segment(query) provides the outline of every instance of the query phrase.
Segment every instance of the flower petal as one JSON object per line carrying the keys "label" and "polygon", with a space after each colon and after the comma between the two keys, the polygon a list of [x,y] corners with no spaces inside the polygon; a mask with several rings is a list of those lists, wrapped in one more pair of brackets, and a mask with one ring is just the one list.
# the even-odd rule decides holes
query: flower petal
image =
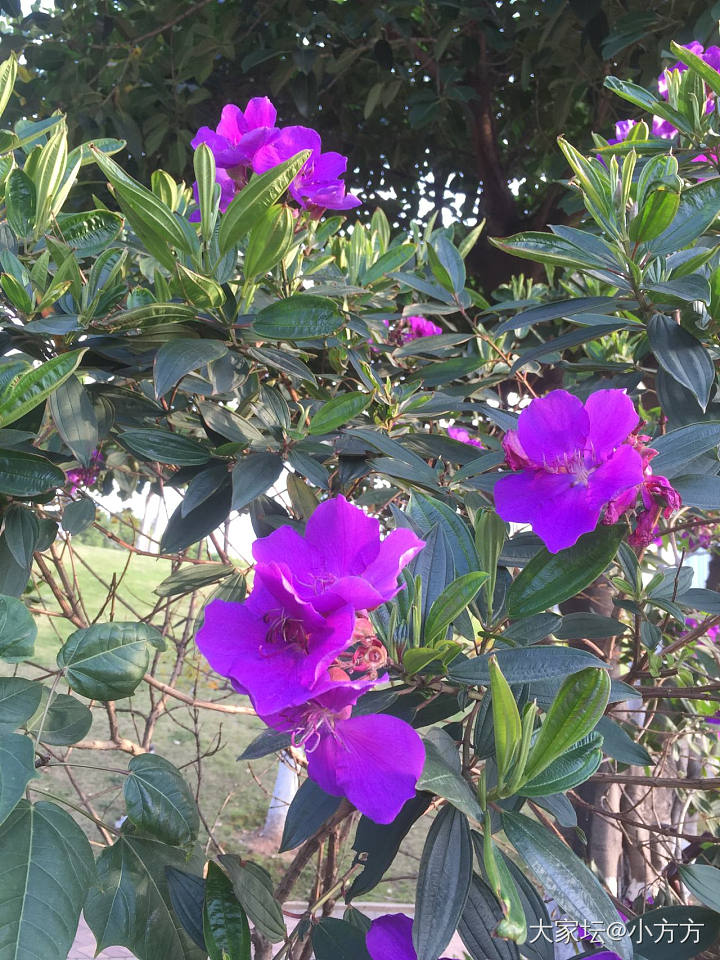
{"label": "flower petal", "polygon": [[251,99],[248,103],[244,112],[244,118],[248,129],[253,129],[259,127],[274,127],[277,119],[277,113],[276,109],[270,100],[266,97],[258,97]]}
{"label": "flower petal", "polygon": [[417,960],[417,955],[412,942],[412,918],[400,913],[383,915],[373,920],[371,926],[366,935],[366,946],[372,960]]}
{"label": "flower petal", "polygon": [[390,823],[397,815],[405,802],[415,794],[415,788],[423,768],[425,753],[422,741],[414,729],[398,718],[387,715],[376,714],[336,721],[334,735],[322,735],[319,745],[308,757],[308,774],[323,789],[332,795],[345,796],[362,813],[377,823]]}
{"label": "flower petal", "polygon": [[643,481],[643,474],[642,457],[638,450],[628,445],[622,445],[603,464],[591,473],[588,486],[592,502],[600,508],[623,492],[640,486]]}
{"label": "flower petal", "polygon": [[640,421],[632,401],[623,390],[609,389],[594,392],[588,397],[585,406],[590,422],[588,439],[598,459],[603,458],[626,440],[629,434],[639,425]]}
{"label": "flower petal", "polygon": [[217,127],[217,134],[227,140],[229,144],[234,145],[238,143],[241,137],[247,130],[247,125],[242,110],[237,106],[233,104],[227,104],[222,109],[220,122]]}
{"label": "flower petal", "polygon": [[534,399],[520,414],[517,431],[520,443],[530,460],[538,465],[555,463],[569,457],[573,457],[580,450],[584,449],[590,426],[589,417],[581,401],[576,397],[564,390],[556,390],[543,397]]}

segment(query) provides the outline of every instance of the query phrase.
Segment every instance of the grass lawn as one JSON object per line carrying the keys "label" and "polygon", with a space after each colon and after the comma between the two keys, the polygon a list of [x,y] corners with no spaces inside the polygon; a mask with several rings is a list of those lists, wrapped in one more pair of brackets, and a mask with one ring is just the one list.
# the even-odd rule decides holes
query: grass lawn
{"label": "grass lawn", "polygon": [[[279,878],[289,858],[247,854],[248,836],[262,827],[278,764],[274,755],[249,763],[236,758],[264,726],[256,717],[229,715],[207,710],[196,711],[172,699],[167,712],[159,719],[153,735],[153,750],[181,768],[196,795],[207,824],[201,828],[201,842],[207,842],[207,825],[226,851],[254,857]],[[39,788],[76,802],[79,798],[68,776],[68,770],[87,796],[100,819],[114,825],[124,813],[122,794],[123,775],[111,770],[126,768],[130,755],[119,751],[71,750],[66,760],[78,766],[43,768],[40,780],[33,782]],[[113,575],[120,579],[128,559],[126,552],[81,544],[75,547],[74,572],[89,621],[102,611],[100,622],[110,618],[110,607],[105,605]],[[153,589],[172,572],[169,561],[133,555],[115,599],[114,620],[135,620],[150,613],[158,601]],[[415,876],[427,826],[422,820],[406,843],[407,852],[397,858],[390,872],[391,876],[368,895],[368,899],[413,900]],[[226,681],[208,674],[191,640],[181,674],[175,682],[175,687],[200,699],[214,699]],[[65,617],[37,616],[38,632],[34,662],[53,669],[58,648],[75,628]],[[133,710],[146,714],[150,703],[147,685],[141,684],[135,697],[116,703],[120,735],[138,741],[141,737],[140,718]],[[187,597],[174,603],[169,636],[177,642],[185,632],[192,637],[192,625],[202,605],[199,600],[190,612]],[[108,739],[108,719],[103,704],[93,704],[94,721],[88,738]],[[172,645],[161,655],[155,677],[167,682],[176,657]],[[61,608],[45,585],[31,602],[56,613]],[[88,819],[78,816],[92,842],[101,842],[101,837]],[[296,887],[292,898],[302,898],[310,885],[310,873]],[[202,774],[198,783],[196,757],[207,751],[216,751],[201,762]],[[161,608],[151,621],[161,628],[165,613]],[[38,671],[23,667],[24,674],[35,677]],[[68,748],[55,747],[56,754],[65,755]],[[65,564],[71,577],[73,566]],[[71,692],[65,686],[57,692]],[[245,698],[227,701],[241,703]]]}

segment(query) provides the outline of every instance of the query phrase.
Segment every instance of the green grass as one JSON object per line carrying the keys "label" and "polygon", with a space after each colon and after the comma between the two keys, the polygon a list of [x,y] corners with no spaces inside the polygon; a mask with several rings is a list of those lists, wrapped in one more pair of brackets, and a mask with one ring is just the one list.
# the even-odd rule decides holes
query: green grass
{"label": "green grass", "polygon": [[[160,717],[153,734],[152,749],[179,767],[198,798],[200,808],[215,837],[227,852],[238,852],[262,863],[279,880],[289,857],[247,854],[247,837],[262,827],[275,776],[276,760],[273,755],[251,763],[236,759],[264,726],[256,717],[229,715],[206,710],[194,711],[176,700],[168,700],[168,711]],[[133,555],[125,575],[126,552],[79,544],[75,549],[74,572],[88,619],[134,620],[148,615],[159,601],[153,589],[172,572],[169,560]],[[78,766],[44,768],[35,786],[77,803],[78,796],[68,776],[68,769],[102,820],[112,825],[124,814],[122,795],[123,776],[107,768],[125,769],[130,755],[116,751],[71,750],[66,760]],[[390,871],[391,879],[370,892],[368,899],[413,900],[414,883],[408,878],[416,874],[427,825],[424,820],[417,825]],[[209,673],[190,638],[182,671],[173,686],[202,700],[218,698],[218,691],[227,689],[225,680]],[[155,676],[167,682],[176,656],[172,641],[181,642],[184,634],[191,638],[201,602],[189,611],[187,597],[173,602],[168,650],[161,654]],[[38,634],[34,663],[53,669],[58,649],[75,627],[62,616],[37,616]],[[147,685],[142,683],[133,698],[116,703],[120,735],[136,741],[141,739],[140,719],[132,711],[147,714],[151,702]],[[88,738],[108,739],[108,719],[103,704],[93,704],[94,721]],[[62,610],[49,589],[43,586],[30,602],[56,614]],[[309,870],[293,892],[293,898],[303,898],[311,887]],[[112,608],[106,600],[113,575],[122,579]],[[88,819],[83,824],[93,842],[102,842],[99,833]],[[150,621],[159,628],[163,625],[164,611],[161,607]],[[214,751],[200,763],[201,775],[198,780],[197,755]],[[22,673],[37,677],[37,671],[27,666]],[[207,843],[206,827],[201,828],[201,842]],[[245,698],[233,697],[228,702],[243,703]],[[67,748],[54,748],[57,754],[64,755]],[[71,578],[73,565],[65,564]]]}

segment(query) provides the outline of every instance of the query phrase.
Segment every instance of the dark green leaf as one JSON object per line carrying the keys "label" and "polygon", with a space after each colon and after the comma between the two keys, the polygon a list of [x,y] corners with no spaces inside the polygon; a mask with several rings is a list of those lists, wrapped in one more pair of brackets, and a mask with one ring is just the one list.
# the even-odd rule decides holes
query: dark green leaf
{"label": "dark green leaf", "polygon": [[84,915],[96,938],[98,952],[114,945],[125,946],[140,960],[206,960],[208,954],[192,942],[172,908],[166,875],[168,868],[201,872],[203,862],[188,863],[187,852],[155,840],[123,835],[101,852],[97,862],[97,885],[91,889],[84,907]]}
{"label": "dark green leaf", "polygon": [[0,733],[11,732],[30,718],[36,711],[40,703],[42,692],[42,684],[20,677],[0,677]]}
{"label": "dark green leaf", "polygon": [[510,842],[515,848],[522,859],[533,872],[547,895],[555,898],[563,911],[572,919],[582,923],[583,919],[591,916],[601,929],[598,935],[609,949],[615,951],[622,960],[633,960],[633,951],[629,936],[617,940],[608,938],[606,930],[617,923],[617,912],[612,902],[590,870],[575,856],[565,843],[540,824],[520,814],[504,812],[502,816],[504,830]]}
{"label": "dark green leaf", "polygon": [[589,779],[597,770],[603,760],[603,753],[601,748],[602,738],[595,733],[581,740],[550,763],[547,767],[518,789],[520,796],[539,797],[562,793],[575,787]]}
{"label": "dark green leaf", "polygon": [[10,662],[18,662],[32,657],[34,653],[34,646],[37,633],[37,627],[33,617],[23,602],[13,597],[0,596],[0,658]]}
{"label": "dark green leaf", "polygon": [[626,626],[618,620],[592,613],[579,612],[564,615],[559,625],[551,631],[558,640],[591,639],[600,639],[615,636],[625,632]]}
{"label": "dark green leaf", "polygon": [[513,942],[496,938],[494,934],[497,927],[503,918],[503,912],[489,886],[477,876],[473,876],[466,904],[458,926],[458,931],[465,946],[472,956],[484,960],[520,960],[520,954],[517,945]]}
{"label": "dark green leaf", "polygon": [[68,502],[63,511],[62,522],[62,526],[65,531],[71,535],[75,535],[81,532],[94,522],[96,514],[96,509],[95,504],[89,497],[81,497],[77,500]]}
{"label": "dark green leaf", "polygon": [[345,322],[335,303],[330,299],[311,294],[295,294],[288,298],[276,301],[261,310],[254,321],[253,328],[258,337],[274,340],[291,340],[325,338],[335,333]]}
{"label": "dark green leaf", "polygon": [[0,493],[23,497],[35,496],[61,486],[65,483],[65,474],[58,468],[42,457],[37,455],[10,449],[0,451]]}
{"label": "dark green leaf", "polygon": [[149,664],[149,644],[162,649],[165,643],[155,628],[141,622],[123,622],[115,621],[95,625],[75,631],[57,653],[57,666],[65,672],[66,680],[73,690],[86,698],[109,701],[131,696],[144,676]]}
{"label": "dark green leaf", "polygon": [[170,901],[173,909],[184,929],[198,946],[205,952],[205,942],[203,930],[203,913],[205,889],[205,882],[203,878],[171,866],[166,866],[165,872]]}
{"label": "dark green leaf", "polygon": [[41,700],[38,710],[28,722],[28,732],[34,737],[38,737],[40,742],[55,746],[65,746],[73,744],[84,738],[92,726],[92,714],[89,708],[72,696],[65,694],[55,694],[47,708],[48,690],[43,687]]}
{"label": "dark green leaf", "polygon": [[652,759],[646,749],[640,744],[634,741],[625,730],[614,720],[608,716],[602,716],[596,727],[597,732],[603,736],[603,750],[605,754],[622,763],[644,766],[652,764]]}
{"label": "dark green leaf", "polygon": [[204,939],[210,960],[250,960],[251,956],[250,949],[251,945],[249,925],[245,913],[235,897],[232,884],[227,876],[214,862],[209,862],[207,872],[203,918]]}
{"label": "dark green leaf", "polygon": [[34,744],[28,737],[14,733],[1,733],[0,738],[0,825],[7,819],[24,794],[29,781],[36,777]]}
{"label": "dark green leaf", "polygon": [[316,960],[370,960],[365,943],[365,933],[353,925],[343,920],[330,917],[326,917],[321,919],[313,929],[312,936],[313,949]]}
{"label": "dark green leaf", "polygon": [[35,223],[36,205],[36,190],[32,181],[23,170],[15,169],[9,175],[5,188],[5,198],[7,217],[8,221],[14,233],[19,237],[25,237],[30,233]]}
{"label": "dark green leaf", "polygon": [[128,817],[140,831],[165,843],[179,846],[191,843],[197,838],[199,826],[199,815],[193,795],[181,774],[171,763],[159,755],[147,753],[132,758],[129,764],[129,774],[124,783],[124,796]]}
{"label": "dark green leaf", "polygon": [[[632,920],[628,925],[628,931],[631,939],[638,949],[653,960],[693,960],[714,945],[720,933],[720,914],[704,907],[692,906],[666,906],[647,912]],[[678,930],[678,936],[673,936],[674,930]],[[687,931],[687,937],[683,943]]]}
{"label": "dark green leaf", "polygon": [[315,782],[308,778],[301,785],[288,808],[279,853],[294,849],[316,833],[320,828],[337,810],[341,798],[327,794]]}
{"label": "dark green leaf", "polygon": [[355,417],[362,413],[371,402],[373,396],[359,392],[347,392],[323,404],[312,417],[309,429],[310,434],[323,434],[331,432],[347,424]]}
{"label": "dark green leaf", "polygon": [[483,814],[474,793],[460,771],[460,762],[456,745],[445,731],[434,727],[424,737],[426,756],[424,768],[417,785],[417,789],[431,792],[447,800],[456,808],[478,822],[482,822]]}
{"label": "dark green leaf", "polygon": [[556,604],[575,596],[602,574],[615,555],[625,532],[621,523],[614,526],[599,526],[595,531],[583,535],[574,546],[554,554],[544,549],[534,556],[510,587],[507,603],[509,615],[515,619],[544,611]]}
{"label": "dark green leaf", "polygon": [[653,472],[657,475],[661,475],[671,478],[687,473],[688,463],[702,454],[715,449],[720,443],[720,421],[707,421],[703,422],[687,424],[662,436],[654,438],[650,444],[659,453],[653,460]]}
{"label": "dark green leaf", "polygon": [[14,960],[66,960],[73,943],[86,894],[94,876],[93,854],[86,836],[70,815],[53,803],[43,802],[32,805],[22,799],[0,828],[0,855],[3,865],[3,881],[0,887],[0,926],[3,932],[2,938],[3,952]]}
{"label": "dark green leaf", "polygon": [[83,349],[62,353],[22,374],[0,394],[0,428],[5,428],[41,404],[63,383],[74,373],[87,349]]}
{"label": "dark green leaf", "polygon": [[404,243],[390,249],[376,260],[370,267],[361,273],[359,280],[362,285],[369,286],[401,267],[415,254],[415,244]]}
{"label": "dark green leaf", "polygon": [[465,906],[472,878],[473,850],[467,817],[449,804],[439,812],[432,824],[425,843],[420,863],[416,890],[415,915],[412,929],[413,943],[419,960],[436,960],[451,940]]}
{"label": "dark green leaf", "polygon": [[669,374],[695,396],[703,410],[706,409],[715,377],[714,362],[700,342],[687,331],[668,316],[657,313],[650,320],[648,326],[648,336],[651,347],[659,363]]}
{"label": "dark green leaf", "polygon": [[217,340],[182,338],[169,340],[161,346],[155,358],[154,365],[155,396],[160,399],[187,374],[202,367],[228,353],[226,345]]}
{"label": "dark green leaf", "polygon": [[678,209],[674,219],[668,228],[647,245],[654,257],[673,253],[696,241],[710,226],[720,211],[720,181],[714,177],[703,182],[692,185],[682,192]]}
{"label": "dark green leaf", "polygon": [[136,428],[125,431],[118,436],[119,441],[142,459],[177,465],[196,465],[206,463],[210,458],[210,454],[204,446],[189,438],[166,430],[150,428]]}
{"label": "dark green leaf", "polygon": [[184,567],[164,580],[155,588],[154,593],[162,597],[167,597],[191,593],[195,591],[224,579],[235,572],[235,568],[231,565],[219,563],[211,563]]}
{"label": "dark green leaf", "polygon": [[113,211],[102,209],[97,209],[79,213],[62,214],[57,217],[58,227],[64,243],[78,252],[82,256],[96,256],[106,249],[118,235],[124,223],[123,217]]}
{"label": "dark green leaf", "polygon": [[232,509],[241,510],[257,497],[266,492],[275,482],[281,474],[283,465],[282,460],[278,455],[269,453],[251,453],[237,462],[232,472]]}
{"label": "dark green leaf", "polygon": [[[503,674],[510,684],[516,684],[543,680],[553,677],[565,677],[589,667],[604,667],[608,666],[587,651],[559,646],[532,646],[527,648],[504,650],[498,650],[494,655]],[[450,668],[448,675],[454,681],[469,685],[489,685],[489,653],[460,662]]]}
{"label": "dark green leaf", "polygon": [[223,866],[228,872],[236,895],[250,919],[271,942],[276,943],[285,939],[286,929],[280,904],[272,896],[272,881],[265,870],[252,862],[242,861],[237,857],[230,855],[224,855],[219,858]]}
{"label": "dark green leaf", "polygon": [[720,477],[700,475],[674,477],[672,483],[680,495],[684,506],[689,507],[695,507],[705,510],[715,510],[720,509]]}
{"label": "dark green leaf", "polygon": [[94,408],[86,391],[75,376],[71,376],[50,395],[50,405],[54,422],[62,438],[78,460],[85,466],[89,464],[98,446],[98,426]]}
{"label": "dark green leaf", "polygon": [[703,904],[716,912],[720,914],[720,869],[712,866],[700,864],[679,865],[680,878],[694,896]]}
{"label": "dark green leaf", "polygon": [[24,567],[29,567],[39,536],[39,525],[35,514],[30,510],[18,504],[11,504],[6,510],[3,518],[5,540],[9,549],[17,563]]}

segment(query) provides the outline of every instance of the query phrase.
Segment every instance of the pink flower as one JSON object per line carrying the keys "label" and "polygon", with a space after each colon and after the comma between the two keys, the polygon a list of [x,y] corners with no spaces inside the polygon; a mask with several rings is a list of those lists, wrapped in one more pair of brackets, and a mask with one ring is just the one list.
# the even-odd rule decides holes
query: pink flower
{"label": "pink flower", "polygon": [[485,449],[484,445],[479,438],[469,436],[468,431],[461,427],[453,426],[449,426],[447,432],[449,437],[463,443],[477,447],[480,449]]}
{"label": "pink flower", "polygon": [[90,461],[87,466],[72,469],[67,471],[66,476],[69,483],[69,492],[72,497],[80,487],[87,487],[92,485],[96,482],[103,464],[105,460],[99,450],[94,450],[91,455]]}
{"label": "pink flower", "polygon": [[442,328],[421,315],[412,315],[404,318],[402,324],[405,328],[402,337],[403,342],[408,342],[420,338],[442,334]]}

